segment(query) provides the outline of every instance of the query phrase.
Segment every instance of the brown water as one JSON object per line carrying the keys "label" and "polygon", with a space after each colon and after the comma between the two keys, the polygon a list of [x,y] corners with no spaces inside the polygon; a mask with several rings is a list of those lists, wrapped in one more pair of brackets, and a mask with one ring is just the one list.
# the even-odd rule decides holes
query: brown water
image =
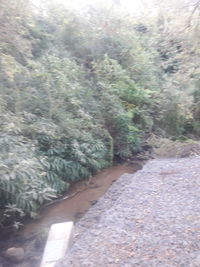
{"label": "brown water", "polygon": [[44,228],[48,227],[52,224],[67,221],[76,221],[83,216],[86,211],[104,194],[113,182],[119,178],[122,174],[127,173],[133,173],[141,168],[140,164],[133,164],[129,165],[124,163],[123,165],[119,165],[110,167],[104,170],[93,176],[90,182],[82,181],[77,183],[73,185],[67,195],[72,196],[67,199],[56,203],[46,207],[42,207],[40,214],[40,219],[26,224],[23,231],[20,233],[24,236],[27,237],[42,230]]}

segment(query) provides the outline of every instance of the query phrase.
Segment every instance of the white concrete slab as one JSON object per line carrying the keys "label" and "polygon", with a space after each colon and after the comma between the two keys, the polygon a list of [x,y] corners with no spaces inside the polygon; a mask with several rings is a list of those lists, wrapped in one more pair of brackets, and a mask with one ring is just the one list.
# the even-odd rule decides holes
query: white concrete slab
{"label": "white concrete slab", "polygon": [[50,229],[43,256],[42,262],[40,266],[41,267],[51,267],[55,266],[56,263],[64,257],[67,251],[70,247],[72,241],[73,229],[73,222],[67,222],[63,223],[53,224]]}

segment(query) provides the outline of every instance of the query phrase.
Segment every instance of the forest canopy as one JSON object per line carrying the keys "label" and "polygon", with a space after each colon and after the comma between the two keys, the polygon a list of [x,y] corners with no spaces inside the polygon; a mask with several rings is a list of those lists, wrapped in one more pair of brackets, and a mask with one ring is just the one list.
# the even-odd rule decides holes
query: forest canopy
{"label": "forest canopy", "polygon": [[[190,138],[198,139],[200,134],[200,23],[200,0],[151,1],[151,10],[143,0],[137,15],[125,9],[121,1],[114,1],[107,4],[96,5],[83,9],[73,9],[47,1],[38,6],[26,0],[1,0],[0,5],[0,194],[1,215],[0,222],[2,227],[25,216],[37,217],[38,207],[67,190],[72,182],[87,179],[100,170],[113,164],[113,160],[125,160],[141,150],[151,134],[173,139]],[[18,222],[13,223],[18,228]]]}

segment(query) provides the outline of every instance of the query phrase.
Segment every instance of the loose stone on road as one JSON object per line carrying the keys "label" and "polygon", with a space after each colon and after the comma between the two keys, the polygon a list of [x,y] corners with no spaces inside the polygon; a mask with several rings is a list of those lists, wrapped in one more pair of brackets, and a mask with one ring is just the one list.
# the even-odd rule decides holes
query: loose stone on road
{"label": "loose stone on road", "polygon": [[111,187],[108,191],[89,211],[77,224],[75,228],[75,233],[76,239],[71,250],[66,256],[63,262],[57,266],[83,267],[130,267],[135,266],[154,267],[191,267],[200,266],[200,157],[191,157],[193,158],[175,159],[156,159],[148,162],[141,171],[134,174],[126,174],[119,178]]}

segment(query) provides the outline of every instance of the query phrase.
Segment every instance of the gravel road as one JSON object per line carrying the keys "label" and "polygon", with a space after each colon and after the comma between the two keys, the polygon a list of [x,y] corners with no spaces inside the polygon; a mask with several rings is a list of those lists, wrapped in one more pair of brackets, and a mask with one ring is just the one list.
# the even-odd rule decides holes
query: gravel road
{"label": "gravel road", "polygon": [[86,214],[77,224],[75,228],[75,241],[73,247],[62,262],[57,265],[60,267],[129,267],[137,266],[146,267],[196,267],[200,266],[200,157],[193,157],[181,159],[156,159],[148,162],[143,169],[134,174],[125,174],[116,181],[107,192]]}

